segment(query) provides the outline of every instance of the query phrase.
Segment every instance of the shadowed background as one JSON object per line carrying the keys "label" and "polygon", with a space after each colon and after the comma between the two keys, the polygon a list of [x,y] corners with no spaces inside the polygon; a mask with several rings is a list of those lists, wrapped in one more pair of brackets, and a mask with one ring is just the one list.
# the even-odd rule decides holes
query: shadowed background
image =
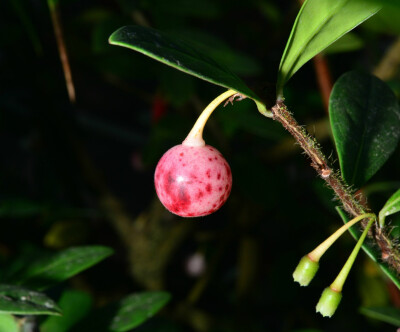
{"label": "shadowed background", "polygon": [[[297,1],[123,0],[61,0],[57,3],[40,0],[11,0],[0,3],[0,159],[0,263],[4,268],[41,253],[86,244],[101,244],[115,248],[115,254],[104,262],[47,292],[56,299],[65,288],[82,290],[90,294],[96,306],[100,307],[131,292],[145,290],[164,290],[171,293],[172,300],[161,313],[135,331],[286,331],[290,332],[345,331],[393,331],[395,327],[366,318],[358,312],[360,306],[400,305],[400,294],[362,253],[345,287],[342,303],[333,319],[324,319],[314,312],[321,290],[332,282],[354,245],[353,239],[347,234],[328,252],[313,283],[306,290],[294,283],[291,275],[300,258],[341,225],[332,194],[316,176],[308,161],[279,124],[261,116],[251,101],[245,100],[216,110],[206,126],[204,139],[222,152],[230,164],[233,176],[233,188],[227,203],[215,214],[200,219],[182,219],[167,212],[156,197],[153,182],[154,170],[158,160],[167,149],[183,141],[202,109],[224,89],[179,72],[129,50],[109,45],[107,41],[110,34],[123,25],[136,24],[164,30],[186,40],[240,76],[271,106],[274,101],[276,76],[281,56],[299,7]],[[286,102],[297,118],[322,143],[324,152],[336,160],[327,117],[327,99],[332,83],[344,72],[355,69],[374,73],[389,84],[398,96],[400,92],[399,55],[400,12],[383,11],[349,34],[300,70],[291,80],[285,90]],[[363,189],[372,207],[379,207],[399,185],[400,152],[398,148],[389,161]],[[68,64],[60,62],[60,50],[67,56]],[[400,222],[395,216],[392,225]]]}

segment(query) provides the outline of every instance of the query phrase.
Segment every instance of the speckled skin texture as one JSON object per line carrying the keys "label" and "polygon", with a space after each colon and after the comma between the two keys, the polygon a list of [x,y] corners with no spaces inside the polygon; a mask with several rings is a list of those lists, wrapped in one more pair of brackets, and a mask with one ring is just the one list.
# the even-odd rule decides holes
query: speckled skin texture
{"label": "speckled skin texture", "polygon": [[208,145],[197,147],[182,145],[176,145],[165,153],[160,160],[156,168],[155,175],[155,186],[158,197],[164,206],[171,212],[183,217],[191,217],[204,216],[212,213],[218,210],[226,201],[230,193],[232,185],[232,177],[230,168],[227,162],[219,151]]}

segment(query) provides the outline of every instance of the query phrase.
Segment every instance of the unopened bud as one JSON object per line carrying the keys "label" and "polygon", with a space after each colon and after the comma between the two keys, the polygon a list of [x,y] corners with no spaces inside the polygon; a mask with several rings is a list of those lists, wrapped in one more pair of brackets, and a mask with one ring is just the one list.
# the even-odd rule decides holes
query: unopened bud
{"label": "unopened bud", "polygon": [[340,302],[342,297],[342,293],[334,290],[332,288],[328,287],[323,291],[323,292],[318,303],[316,307],[316,312],[320,312],[322,316],[327,317],[331,317],[335,312]]}
{"label": "unopened bud", "polygon": [[294,281],[298,282],[301,286],[308,286],[308,285],[311,281],[315,275],[319,267],[319,263],[312,260],[306,255],[300,261],[293,274]]}

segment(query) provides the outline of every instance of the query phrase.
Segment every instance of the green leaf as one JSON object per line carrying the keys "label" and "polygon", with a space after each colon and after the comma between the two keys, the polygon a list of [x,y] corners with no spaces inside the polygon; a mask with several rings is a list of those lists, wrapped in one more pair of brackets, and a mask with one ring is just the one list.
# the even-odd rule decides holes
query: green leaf
{"label": "green leaf", "polygon": [[2,284],[0,287],[0,313],[8,313],[22,315],[36,315],[40,314],[55,315],[60,315],[61,311],[55,302],[44,294],[27,289],[15,286]]}
{"label": "green leaf", "polygon": [[138,326],[156,314],[171,298],[169,293],[165,292],[141,292],[143,293],[134,294],[122,299],[119,305],[119,308],[110,325],[111,331],[122,332],[130,330]]}
{"label": "green leaf", "polygon": [[400,189],[399,189],[391,196],[379,213],[379,222],[381,227],[383,227],[385,220],[386,216],[388,216],[400,211]]}
{"label": "green leaf", "polygon": [[[370,257],[393,282],[400,290],[400,280],[397,275],[395,271],[394,271],[385,263],[381,261],[380,256],[381,256],[379,252],[372,244],[368,243],[368,241],[364,241],[362,248],[366,254]],[[361,234],[360,229],[354,226],[349,229],[350,234],[352,235],[355,240],[358,240]],[[340,207],[336,207],[336,209],[342,219],[345,224],[350,220],[344,211]]]}
{"label": "green leaf", "polygon": [[361,307],[360,309],[360,313],[364,314],[365,316],[385,322],[391,324],[395,326],[400,326],[400,310],[396,308],[390,307]]}
{"label": "green leaf", "polygon": [[85,270],[101,261],[112,254],[113,250],[107,247],[101,246],[84,246],[78,247],[70,248],[60,252],[40,258],[33,262],[21,271],[12,279],[13,283],[22,284],[31,288],[42,290],[54,284],[65,280]]}
{"label": "green leaf", "polygon": [[74,325],[84,317],[89,311],[92,305],[92,300],[90,296],[86,293],[80,291],[70,290],[66,290],[62,295],[58,303],[58,304],[62,311],[63,315],[60,317],[53,316],[46,319],[41,325],[40,332],[66,332]]}
{"label": "green leaf", "polygon": [[265,109],[259,97],[253,91],[248,88],[242,80],[229,70],[212,59],[208,56],[195,49],[183,41],[168,34],[157,30],[140,26],[126,26],[119,29],[112,34],[109,39],[109,44],[125,47],[141,53],[181,71],[225,88],[234,90],[247,96],[255,101],[261,112]]}
{"label": "green leaf", "polygon": [[362,185],[379,170],[396,148],[400,135],[400,109],[395,96],[389,87],[377,78],[371,75],[354,72],[348,72],[340,77],[334,86],[331,94],[329,108],[331,127],[337,150],[342,174],[347,183],[354,185],[358,187]]}
{"label": "green leaf", "polygon": [[295,72],[305,64],[309,60],[342,36],[373,15],[380,9],[380,5],[372,1],[358,0],[306,0],[302,6],[298,14],[282,57],[278,74],[277,91],[277,99],[283,99],[283,87]]}
{"label": "green leaf", "polygon": [[0,314],[0,332],[20,332],[20,328],[19,327],[18,322],[13,315],[7,314]]}

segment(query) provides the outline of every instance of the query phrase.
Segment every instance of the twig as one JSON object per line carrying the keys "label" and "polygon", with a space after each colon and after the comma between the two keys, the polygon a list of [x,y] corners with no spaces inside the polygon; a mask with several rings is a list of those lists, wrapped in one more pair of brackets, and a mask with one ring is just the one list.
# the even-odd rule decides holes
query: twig
{"label": "twig", "polygon": [[[318,143],[313,137],[308,134],[304,128],[299,125],[287,108],[283,101],[279,101],[272,109],[273,119],[280,122],[289,133],[294,137],[296,141],[308,156],[311,160],[311,166],[316,170],[318,174],[334,191],[337,197],[341,202],[344,208],[351,216],[356,217],[362,214],[369,212],[369,208],[366,206],[365,201],[348,186],[342,178],[339,172],[335,172],[329,165],[327,159],[322,152]],[[400,255],[398,249],[387,234],[375,224],[371,235],[381,251],[381,259],[400,274]],[[365,222],[362,226],[365,227]]]}
{"label": "twig", "polygon": [[71,71],[64,39],[63,34],[60,17],[58,5],[57,1],[53,0],[47,0],[50,12],[51,19],[53,24],[55,36],[57,43],[58,49],[63,70],[67,89],[70,102],[75,104],[76,99],[74,83],[73,83]]}
{"label": "twig", "polygon": [[319,88],[322,98],[324,107],[327,114],[329,110],[329,99],[333,84],[330,72],[326,58],[323,54],[317,54],[313,59],[313,61],[316,73]]}

